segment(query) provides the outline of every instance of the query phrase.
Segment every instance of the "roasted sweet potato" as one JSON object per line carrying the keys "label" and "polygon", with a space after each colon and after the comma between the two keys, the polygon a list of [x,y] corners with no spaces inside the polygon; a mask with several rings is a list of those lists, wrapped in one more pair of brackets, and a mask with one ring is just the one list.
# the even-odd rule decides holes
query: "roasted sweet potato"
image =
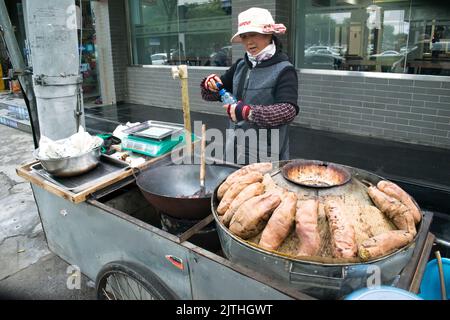
{"label": "roasted sweet potato", "polygon": [[258,172],[262,174],[262,175],[267,173],[271,171],[273,167],[272,164],[273,163],[266,162],[262,163],[256,163],[245,166],[236,171],[229,175],[225,181],[220,185],[217,192],[217,196],[219,200],[223,197],[225,193],[232,184],[238,181],[241,177],[246,175],[251,172]]}
{"label": "roasted sweet potato", "polygon": [[319,232],[318,227],[318,209],[319,203],[317,199],[311,199],[307,200],[299,200],[297,204],[297,208],[295,217],[296,225],[296,233],[300,241],[300,244],[298,250],[298,256],[313,256],[317,254],[320,248],[321,241]]}
{"label": "roasted sweet potato", "polygon": [[240,179],[231,185],[225,193],[218,206],[217,211],[219,215],[223,215],[228,209],[232,202],[239,194],[242,191],[249,185],[254,183],[262,181],[263,177],[261,173],[257,172],[250,172],[245,175],[240,177]]}
{"label": "roasted sweet potato", "polygon": [[231,220],[229,230],[234,234],[244,239],[247,239],[256,235],[262,231],[274,209],[280,204],[281,200],[279,196],[268,194],[262,194],[262,195],[249,199],[241,205]]}
{"label": "roasted sweet potato", "polygon": [[410,233],[414,236],[416,234],[416,230],[413,217],[408,208],[395,198],[389,196],[374,186],[368,187],[368,193],[370,197],[379,210],[383,212],[389,219],[391,219],[395,226],[401,230],[406,231]]}
{"label": "roasted sweet potato", "polygon": [[383,256],[395,250],[404,246],[412,241],[413,235],[403,230],[393,230],[378,235],[368,239],[361,243],[358,249],[358,254],[362,260],[367,260],[372,259]]}
{"label": "roasted sweet potato", "polygon": [[357,252],[357,247],[354,229],[352,225],[346,218],[343,212],[342,205],[338,201],[330,200],[325,205],[325,211],[328,221],[331,237],[331,242],[333,257],[338,258],[352,258],[356,256]]}
{"label": "roasted sweet potato", "polygon": [[264,191],[264,186],[261,182],[257,182],[249,185],[242,190],[231,203],[228,209],[222,217],[221,221],[224,225],[228,227],[231,220],[234,215],[240,206],[246,201],[252,198],[262,194]]}
{"label": "roasted sweet potato", "polygon": [[259,245],[265,249],[276,250],[282,243],[288,235],[294,223],[297,202],[297,198],[296,194],[292,192],[288,192],[283,199],[278,207],[274,211],[262,233]]}
{"label": "roasted sweet potato", "polygon": [[404,190],[394,183],[389,181],[383,180],[378,182],[377,186],[379,190],[383,192],[389,196],[395,198],[408,208],[413,217],[416,224],[420,222],[422,217],[419,209],[414,202],[409,194],[404,191]]}

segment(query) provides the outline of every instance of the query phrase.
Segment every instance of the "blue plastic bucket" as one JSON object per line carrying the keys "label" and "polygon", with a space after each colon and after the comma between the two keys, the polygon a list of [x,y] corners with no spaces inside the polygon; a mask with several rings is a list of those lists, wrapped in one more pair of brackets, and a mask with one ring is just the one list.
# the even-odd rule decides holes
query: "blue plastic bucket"
{"label": "blue plastic bucket", "polygon": [[[437,260],[435,259],[428,262],[421,283],[420,288],[420,292],[419,296],[426,300],[441,300],[441,290],[439,273]],[[450,259],[446,258],[442,258],[442,262],[443,268],[447,299],[448,301],[450,298]]]}
{"label": "blue plastic bucket", "polygon": [[408,291],[401,289],[393,287],[387,286],[377,286],[379,287],[367,288],[363,288],[356,291],[348,295],[344,300],[422,300],[422,298]]}

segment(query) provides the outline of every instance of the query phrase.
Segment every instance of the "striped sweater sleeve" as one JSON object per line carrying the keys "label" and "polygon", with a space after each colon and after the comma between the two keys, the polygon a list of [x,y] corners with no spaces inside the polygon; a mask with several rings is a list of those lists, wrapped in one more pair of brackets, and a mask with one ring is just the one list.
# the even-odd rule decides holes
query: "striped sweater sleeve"
{"label": "striped sweater sleeve", "polygon": [[251,114],[249,122],[253,123],[261,127],[267,128],[274,127],[292,122],[297,114],[295,106],[289,103],[278,103],[271,105],[250,105],[251,110]]}

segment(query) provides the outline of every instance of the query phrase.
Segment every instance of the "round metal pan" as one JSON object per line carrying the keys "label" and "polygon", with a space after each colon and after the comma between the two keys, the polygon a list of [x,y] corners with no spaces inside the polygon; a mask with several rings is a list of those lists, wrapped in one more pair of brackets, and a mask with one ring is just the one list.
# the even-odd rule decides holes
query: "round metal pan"
{"label": "round metal pan", "polygon": [[281,172],[284,178],[296,184],[307,187],[318,188],[328,188],[342,185],[348,182],[351,178],[351,173],[342,166],[333,163],[314,160],[294,160],[284,166],[281,170]]}

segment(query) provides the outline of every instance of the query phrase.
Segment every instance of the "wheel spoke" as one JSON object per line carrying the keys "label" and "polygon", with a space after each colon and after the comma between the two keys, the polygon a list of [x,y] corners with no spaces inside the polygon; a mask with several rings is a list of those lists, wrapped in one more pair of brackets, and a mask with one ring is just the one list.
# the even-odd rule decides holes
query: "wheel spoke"
{"label": "wheel spoke", "polygon": [[124,296],[119,282],[116,276],[117,275],[113,275],[114,278],[118,286],[119,290],[122,300],[127,300],[123,298],[125,297]]}
{"label": "wheel spoke", "polygon": [[[125,277],[127,284],[130,289],[130,290],[132,293],[136,301],[138,298],[135,293],[129,282],[128,277]],[[134,280],[132,280],[133,282],[134,284]]]}
{"label": "wheel spoke", "polygon": [[99,299],[116,300],[157,300],[161,298],[158,291],[155,292],[151,283],[146,282],[138,277],[136,277],[120,270],[112,270],[104,276],[102,281],[101,279],[97,292]]}
{"label": "wheel spoke", "polygon": [[108,285],[109,286],[113,295],[115,300],[118,300],[116,294],[115,295],[115,290],[111,283],[109,283],[109,281],[110,277],[109,276],[106,280],[105,288],[107,289]]}
{"label": "wheel spoke", "polygon": [[103,287],[102,289],[103,293],[108,300],[114,300],[112,299],[111,298],[107,292]]}

